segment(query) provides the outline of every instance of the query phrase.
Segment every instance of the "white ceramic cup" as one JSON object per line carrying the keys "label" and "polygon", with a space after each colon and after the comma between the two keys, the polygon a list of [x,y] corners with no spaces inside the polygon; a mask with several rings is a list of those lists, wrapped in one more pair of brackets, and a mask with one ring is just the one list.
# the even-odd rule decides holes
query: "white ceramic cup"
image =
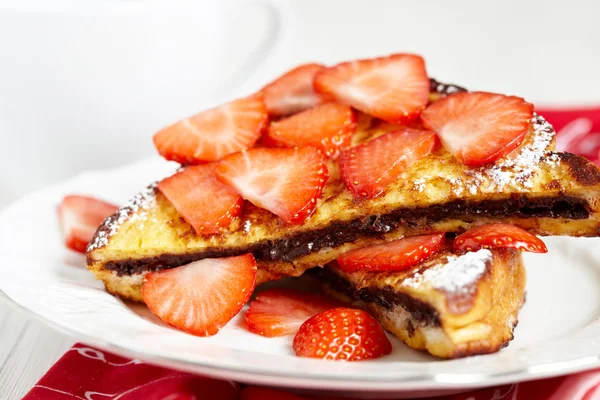
{"label": "white ceramic cup", "polygon": [[281,28],[289,25],[281,4],[274,0],[186,1],[161,0],[119,1],[14,0],[0,2],[0,157],[0,204],[21,194],[86,170],[121,165],[154,153],[150,136],[164,125],[225,100],[267,56],[282,35]]}

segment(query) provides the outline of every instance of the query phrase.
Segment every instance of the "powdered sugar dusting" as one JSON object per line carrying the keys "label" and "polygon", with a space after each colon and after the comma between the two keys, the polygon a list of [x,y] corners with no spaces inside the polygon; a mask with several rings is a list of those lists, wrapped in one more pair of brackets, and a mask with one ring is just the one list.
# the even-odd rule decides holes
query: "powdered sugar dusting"
{"label": "powdered sugar dusting", "polygon": [[102,247],[108,244],[108,240],[112,235],[116,234],[123,224],[129,219],[132,221],[145,221],[148,217],[146,210],[152,207],[156,201],[156,192],[155,194],[156,182],[141,192],[137,194],[122,207],[113,215],[105,220],[99,228],[87,249],[89,251]]}
{"label": "powdered sugar dusting", "polygon": [[451,294],[471,294],[475,287],[474,284],[485,272],[487,263],[492,260],[492,254],[490,250],[482,249],[476,252],[469,252],[459,256],[448,256],[446,264],[440,264],[428,269],[422,273],[416,273],[410,278],[403,281],[402,285],[416,288],[425,283],[429,283],[433,288],[441,290]]}
{"label": "powdered sugar dusting", "polygon": [[459,178],[453,177],[449,177],[448,181],[452,186],[454,195],[457,196],[461,196],[465,188],[464,187],[462,180]]}
{"label": "powdered sugar dusting", "polygon": [[444,179],[450,184],[452,192],[457,198],[467,194],[476,195],[482,191],[501,191],[506,187],[510,185],[520,186],[525,189],[531,189],[533,185],[535,172],[539,167],[541,162],[547,165],[557,165],[559,159],[557,155],[551,152],[550,147],[555,136],[554,128],[541,116],[534,114],[531,123],[531,131],[520,148],[513,153],[497,161],[493,164],[472,169],[468,168],[458,176],[446,175],[425,176],[413,181],[413,188],[419,192],[423,192],[431,180],[440,178]]}
{"label": "powdered sugar dusting", "polygon": [[419,192],[421,192],[424,190],[425,186],[425,180],[423,179],[418,179],[413,181],[414,188]]}
{"label": "powdered sugar dusting", "polygon": [[[489,180],[495,184],[497,188],[501,190],[510,183],[518,182],[526,188],[532,188],[532,183],[531,179],[535,170],[544,157],[548,155],[550,144],[555,136],[555,132],[552,126],[541,116],[535,114],[531,121],[533,127],[532,140],[521,147],[517,154],[513,157],[508,157],[498,161],[497,163],[490,167],[484,168],[476,173],[475,177]],[[545,160],[550,163],[558,161],[551,155]]]}

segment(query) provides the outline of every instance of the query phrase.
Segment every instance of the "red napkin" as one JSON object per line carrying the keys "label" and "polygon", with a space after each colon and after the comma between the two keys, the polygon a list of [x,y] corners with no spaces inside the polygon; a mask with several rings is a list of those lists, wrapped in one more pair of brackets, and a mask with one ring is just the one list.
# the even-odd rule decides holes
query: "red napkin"
{"label": "red napkin", "polygon": [[[148,400],[267,400],[271,399],[288,400],[297,400],[301,397],[278,391],[253,387],[242,387],[234,382],[212,379],[149,365],[136,360],[131,360],[95,349],[78,343],[65,354],[27,394],[24,400],[71,400],[75,399],[88,400],[116,399],[125,400],[143,399]],[[443,400],[600,400],[600,369],[568,376],[509,385],[438,398]],[[600,165],[600,107],[575,110],[536,110],[556,128],[558,150],[582,154]]]}
{"label": "red napkin", "polygon": [[600,107],[593,108],[562,110],[554,109],[536,110],[537,113],[545,117],[554,127],[557,133],[557,150],[564,151],[583,155],[600,165]]}
{"label": "red napkin", "polygon": [[[102,400],[106,399],[133,400],[265,400],[298,400],[311,398],[296,396],[275,390],[252,387],[242,388],[235,382],[212,379],[149,365],[136,360],[131,360],[92,348],[82,344],[76,344],[61,358],[31,390],[23,400]],[[438,398],[442,400],[600,400],[600,369],[569,376],[503,386]],[[325,396],[319,400],[327,400]],[[343,400],[336,396],[335,400]]]}

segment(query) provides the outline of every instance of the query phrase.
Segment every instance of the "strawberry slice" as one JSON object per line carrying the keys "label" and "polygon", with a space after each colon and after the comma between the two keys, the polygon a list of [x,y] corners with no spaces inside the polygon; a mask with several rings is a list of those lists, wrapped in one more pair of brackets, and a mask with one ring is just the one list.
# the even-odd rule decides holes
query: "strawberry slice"
{"label": "strawberry slice", "polygon": [[243,197],[257,206],[270,211],[278,216],[287,223],[300,224],[311,215],[321,194],[328,177],[327,167],[323,157],[318,150],[310,147],[291,149],[256,148],[228,156],[219,163],[216,170],[216,177],[233,188]]}
{"label": "strawberry slice", "polygon": [[423,58],[417,55],[407,54],[396,54],[385,57],[347,62],[322,70],[315,75],[314,86],[316,91],[333,97],[337,102],[351,106],[365,113],[390,122],[401,123],[415,120],[428,103],[430,84]]}
{"label": "strawberry slice", "polygon": [[540,253],[545,253],[548,251],[543,241],[534,235],[514,225],[501,223],[476,226],[470,229],[456,238],[453,245],[454,249],[460,251],[476,251],[482,248],[513,248],[525,251]]}
{"label": "strawberry slice", "polygon": [[308,320],[301,326],[293,340],[293,347],[297,356],[319,358],[330,360],[355,361],[377,358],[391,353],[392,346],[384,331],[377,321],[369,314],[361,310],[341,307],[319,313]]}
{"label": "strawberry slice", "polygon": [[257,269],[256,262],[252,254],[246,254],[241,256],[215,259],[205,259],[182,266],[156,272],[151,272],[146,275],[142,289],[142,293],[144,301],[150,310],[163,321],[193,335],[202,336],[210,336],[215,334],[239,312],[248,300],[254,289]]}
{"label": "strawberry slice", "polygon": [[166,159],[176,161],[183,164],[195,164],[218,160],[227,155],[252,147],[259,138],[268,121],[268,115],[260,95],[254,95],[249,97],[236,100],[191,116],[161,130],[153,138],[155,146],[160,154]]}
{"label": "strawberry slice", "polygon": [[347,187],[358,198],[375,198],[382,194],[390,184],[397,180],[403,172],[420,159],[431,153],[437,144],[435,132],[403,127],[401,129],[389,133],[350,149],[342,153],[339,160],[341,176]]}
{"label": "strawberry slice", "polygon": [[340,256],[337,260],[339,268],[347,272],[353,272],[358,270],[377,271],[397,271],[406,269],[419,263],[429,258],[443,246],[445,233],[435,234],[409,237],[382,244],[370,246],[353,250]]}
{"label": "strawberry slice", "polygon": [[337,158],[341,150],[346,149],[350,147],[352,135],[356,129],[357,124],[356,115],[350,107],[334,103],[328,103],[301,112],[285,119],[270,124],[266,142],[274,146],[281,147],[312,146],[321,150],[326,157]]}
{"label": "strawberry slice", "polygon": [[450,95],[433,103],[424,110],[421,117],[424,126],[436,132],[440,138],[445,148],[451,153],[462,163],[469,166],[478,166],[491,163],[509,153],[521,144],[527,132],[530,120],[533,116],[533,105],[518,97],[482,92],[464,92]]}
{"label": "strawberry slice", "polygon": [[65,245],[70,249],[78,252],[85,253],[87,246],[93,237],[100,224],[108,217],[113,214],[118,210],[117,206],[92,197],[76,195],[69,195],[64,197],[61,203],[58,207],[58,215],[60,227],[64,238]]}
{"label": "strawberry slice", "polygon": [[337,307],[339,305],[319,294],[302,292],[288,289],[275,288],[259,293],[255,300],[250,303],[250,308],[245,312],[245,317],[248,328],[251,332],[268,337],[273,337],[294,334],[303,323],[309,318],[316,314],[325,310]]}
{"label": "strawberry slice", "polygon": [[311,63],[299,66],[289,71],[262,89],[266,108],[271,116],[284,116],[296,113],[312,107],[322,103],[323,99],[320,95],[314,92],[313,85],[314,75],[324,67],[321,64]]}
{"label": "strawberry slice", "polygon": [[216,179],[215,174],[216,163],[194,166],[189,166],[172,176],[165,179],[158,184],[158,188],[172,204],[178,212],[194,229],[196,233],[205,235],[217,233],[223,228],[227,227],[241,212],[243,200],[236,192]]}

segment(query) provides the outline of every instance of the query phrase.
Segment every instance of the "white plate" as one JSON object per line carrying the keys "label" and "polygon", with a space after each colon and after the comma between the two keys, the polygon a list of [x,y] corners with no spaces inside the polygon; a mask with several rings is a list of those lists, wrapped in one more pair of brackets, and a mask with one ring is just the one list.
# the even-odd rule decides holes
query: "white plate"
{"label": "white plate", "polygon": [[600,264],[599,239],[547,238],[549,253],[544,255],[526,255],[528,277],[527,298],[513,342],[499,353],[455,360],[443,361],[409,349],[394,338],[394,353],[381,359],[357,363],[345,363],[298,358],[293,355],[289,337],[269,339],[247,332],[240,314],[215,337],[198,338],[167,327],[150,314],[143,306],[126,303],[108,294],[84,267],[84,257],[64,249],[57,222],[55,208],[65,194],[74,193],[90,194],[120,203],[152,181],[173,171],[173,165],[154,158],[121,169],[86,173],[62,184],[39,191],[10,206],[0,217],[0,290],[16,303],[57,327],[92,345],[153,363],[242,382],[314,390],[348,390],[357,395],[396,397],[421,396],[558,375],[600,366]]}

